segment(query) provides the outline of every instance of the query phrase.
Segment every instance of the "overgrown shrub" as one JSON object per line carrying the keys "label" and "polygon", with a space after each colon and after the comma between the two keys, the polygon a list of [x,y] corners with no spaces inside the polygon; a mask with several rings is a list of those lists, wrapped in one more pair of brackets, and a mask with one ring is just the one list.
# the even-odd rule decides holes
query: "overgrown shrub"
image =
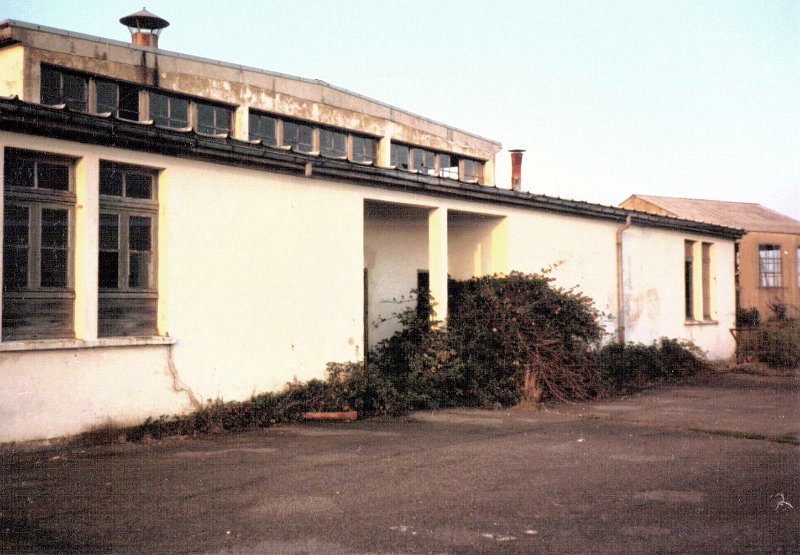
{"label": "overgrown shrub", "polygon": [[758,309],[754,308],[749,309],[737,308],[736,311],[736,328],[752,328],[758,326],[760,321],[760,315]]}
{"label": "overgrown shrub", "polygon": [[603,393],[607,395],[621,394],[639,390],[656,383],[684,378],[709,370],[709,366],[701,352],[691,343],[663,337],[660,341],[651,345],[614,343],[606,345],[594,352],[593,363],[601,376]]}
{"label": "overgrown shrub", "polygon": [[741,360],[754,359],[775,368],[795,368],[800,367],[800,320],[789,319],[779,322],[764,323],[753,329],[740,331],[737,338],[737,349]]}
{"label": "overgrown shrub", "polygon": [[485,389],[501,404],[511,404],[523,396],[537,400],[587,399],[597,395],[598,376],[595,367],[589,361],[589,354],[601,339],[603,331],[599,321],[600,316],[591,299],[575,291],[554,287],[550,276],[513,273],[504,277],[487,277],[451,282],[450,315],[448,322],[449,332],[459,338],[459,343],[466,370],[472,382]]}
{"label": "overgrown shrub", "polygon": [[366,363],[329,363],[325,380],[288,384],[284,392],[260,394],[244,402],[211,401],[191,415],[155,418],[127,431],[129,440],[177,434],[217,433],[255,428],[298,419],[303,412],[355,410],[362,416],[397,415],[415,410],[463,406],[510,405],[522,399],[558,401],[588,399],[635,390],[663,380],[688,376],[706,367],[701,354],[692,345],[667,338],[651,346],[610,344],[600,348],[603,329],[591,299],[575,291],[554,287],[550,276],[517,273],[450,282],[450,312],[447,329],[432,324],[430,317],[434,302],[429,298],[398,315],[403,328],[369,352]]}

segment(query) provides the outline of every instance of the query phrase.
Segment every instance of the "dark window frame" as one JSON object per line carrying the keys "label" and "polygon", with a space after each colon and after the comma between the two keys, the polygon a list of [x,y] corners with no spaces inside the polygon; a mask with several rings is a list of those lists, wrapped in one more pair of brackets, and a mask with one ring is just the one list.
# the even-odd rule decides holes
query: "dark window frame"
{"label": "dark window frame", "polygon": [[[56,66],[42,65],[40,69],[40,103],[47,105],[57,105],[64,104],[71,110],[81,112],[87,112],[89,108],[89,77],[77,72],[67,70]],[[82,94],[76,97],[70,93],[70,83],[83,83]],[[55,90],[50,86],[55,85]],[[57,79],[57,83],[52,82]]]}
{"label": "dark window frame", "polygon": [[349,138],[347,132],[330,128],[320,127],[318,132],[319,134],[319,149],[320,155],[330,158],[343,159],[348,159],[348,146]]}
{"label": "dark window frame", "polygon": [[[93,78],[94,96],[94,111],[98,113],[110,113],[117,117],[133,121],[138,121],[140,112],[140,87],[130,83],[118,81],[111,79]],[[113,98],[110,103],[106,98],[101,100],[101,96],[105,87],[114,87]]]}
{"label": "dark window frame", "polygon": [[[191,127],[191,115],[192,101],[188,98],[183,96],[164,93],[160,90],[148,90],[148,117],[158,126],[174,129],[186,129]],[[166,102],[166,113],[162,113],[154,114],[154,99],[164,99]],[[182,112],[181,103],[185,103],[185,118],[181,117],[177,112]]]}
{"label": "dark window frame", "polygon": [[281,143],[284,148],[289,148],[294,151],[306,154],[318,154],[315,144],[317,140],[315,136],[318,134],[318,128],[308,122],[300,120],[288,119],[281,119],[281,125],[282,129],[281,136]]}
{"label": "dark window frame", "polygon": [[[277,147],[279,143],[278,138],[278,130],[280,118],[271,114],[255,111],[250,111],[248,118],[249,125],[248,128],[248,137],[250,141],[260,140],[264,144],[268,146]],[[271,133],[265,132],[271,128]]]}
{"label": "dark window frame", "polygon": [[351,133],[349,139],[350,142],[348,159],[352,162],[360,164],[373,164],[376,158],[377,142],[376,138]]}
{"label": "dark window frame", "polygon": [[[230,107],[206,102],[196,101],[194,104],[194,112],[196,116],[194,128],[199,133],[211,135],[230,135],[232,130],[232,123],[234,110]],[[210,115],[210,121],[204,121],[206,115]],[[204,114],[205,110],[209,113]]]}
{"label": "dark window frame", "polygon": [[[5,165],[4,176],[4,222],[3,305],[3,340],[65,339],[74,337],[74,305],[75,295],[74,276],[76,196],[75,191],[75,159],[51,153],[10,148],[6,148],[4,153]],[[22,249],[8,243],[12,236],[9,226],[8,212],[16,207],[27,211],[26,219],[27,237]],[[42,165],[66,168],[66,186],[48,187],[42,181],[46,173],[38,171]],[[9,283],[8,278],[15,272],[8,266],[12,260],[9,255],[11,250],[24,251],[22,255],[26,261],[23,283]],[[58,223],[47,232],[46,212],[63,213],[65,229],[60,232]],[[13,175],[14,167],[31,166],[31,171]],[[64,261],[54,266],[46,263],[47,258]],[[47,279],[57,282],[46,283]],[[47,244],[48,235],[52,241]],[[29,180],[29,184],[20,183]],[[20,260],[18,255],[13,260]]]}

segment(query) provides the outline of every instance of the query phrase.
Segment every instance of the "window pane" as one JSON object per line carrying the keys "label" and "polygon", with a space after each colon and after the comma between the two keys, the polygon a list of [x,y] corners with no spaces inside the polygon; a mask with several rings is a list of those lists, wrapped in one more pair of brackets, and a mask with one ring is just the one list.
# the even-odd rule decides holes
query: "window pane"
{"label": "window pane", "polygon": [[361,163],[372,162],[374,157],[374,141],[370,138],[356,136],[352,136],[351,140],[352,146],[352,161]]}
{"label": "window pane", "polygon": [[274,146],[277,144],[276,137],[276,119],[268,116],[255,114],[250,114],[249,121],[250,122],[249,135],[250,140],[261,140],[263,144]]}
{"label": "window pane", "polygon": [[204,133],[213,133],[215,128],[214,115],[214,107],[204,104],[197,104],[197,112],[198,116],[197,125],[197,131]]}
{"label": "window pane", "polygon": [[144,252],[131,252],[129,255],[129,281],[128,286],[131,288],[145,288],[149,287],[150,262],[151,258],[150,253]]}
{"label": "window pane", "polygon": [[42,221],[41,236],[41,244],[43,248],[67,248],[68,244],[68,210],[43,208],[41,216]]}
{"label": "window pane", "polygon": [[299,132],[298,125],[292,122],[284,121],[283,126],[283,145],[295,147],[298,142],[298,134]]}
{"label": "window pane", "polygon": [[168,118],[169,114],[168,109],[168,100],[166,96],[155,93],[151,93],[149,98],[150,118],[158,125],[166,126],[169,120]]}
{"label": "window pane", "polygon": [[98,284],[100,288],[118,288],[118,278],[119,266],[118,261],[119,253],[115,251],[99,251]]}
{"label": "window pane", "polygon": [[119,91],[119,98],[118,102],[119,108],[118,116],[126,119],[135,120],[139,120],[139,88],[125,84],[118,85]]}
{"label": "window pane", "polygon": [[399,169],[408,170],[409,168],[409,148],[403,145],[397,145],[393,144],[391,147],[391,164]]}
{"label": "window pane", "polygon": [[129,246],[131,250],[140,251],[151,251],[151,233],[150,218],[141,216],[131,216],[129,220]]}
{"label": "window pane", "polygon": [[35,164],[32,160],[16,159],[7,157],[5,163],[5,183],[13,187],[34,187],[34,168]]}
{"label": "window pane", "polygon": [[64,101],[70,109],[78,111],[86,111],[87,107],[87,79],[71,74],[63,74],[64,91],[63,91]]}
{"label": "window pane", "polygon": [[28,287],[28,256],[29,234],[29,208],[22,206],[6,205],[4,212],[4,221],[3,282],[4,288],[19,287]]}
{"label": "window pane", "polygon": [[464,160],[464,181],[474,181],[478,180],[479,176],[479,170],[481,166],[479,162],[472,160]]}
{"label": "window pane", "polygon": [[326,156],[342,158],[346,156],[346,141],[347,137],[344,133],[325,129],[320,129],[320,153]]}
{"label": "window pane", "polygon": [[68,254],[66,250],[58,249],[47,249],[43,248],[41,254],[41,287],[66,287],[67,283],[67,260]]}
{"label": "window pane", "polygon": [[125,173],[126,193],[126,197],[148,199],[152,198],[152,181],[151,176],[137,173]]}
{"label": "window pane", "polygon": [[310,125],[300,124],[298,127],[298,134],[297,149],[302,152],[311,152],[313,149],[313,129]]}
{"label": "window pane", "polygon": [[453,179],[458,179],[458,162],[456,158],[446,154],[439,154],[440,176],[443,177]]}
{"label": "window pane", "polygon": [[174,98],[170,98],[170,126],[178,128],[184,128],[188,126],[189,119],[188,114],[189,103],[187,99]]}
{"label": "window pane", "polygon": [[49,105],[59,104],[62,102],[61,87],[61,72],[55,70],[50,68],[43,67],[41,70],[41,103]]}
{"label": "window pane", "polygon": [[416,148],[412,150],[413,165],[413,169],[423,173],[431,174],[435,173],[435,155],[432,151]]}
{"label": "window pane", "polygon": [[115,214],[107,214],[101,213],[100,217],[99,232],[99,243],[100,249],[109,250],[119,250],[119,217]]}
{"label": "window pane", "polygon": [[65,191],[69,190],[69,168],[65,165],[45,163],[40,161],[37,165],[37,187]]}
{"label": "window pane", "polygon": [[118,86],[114,83],[103,81],[96,81],[96,112],[101,113],[110,112],[116,115],[118,108]]}
{"label": "window pane", "polygon": [[118,196],[122,196],[122,173],[116,170],[112,164],[105,163],[101,163],[100,176],[100,194],[105,195]]}

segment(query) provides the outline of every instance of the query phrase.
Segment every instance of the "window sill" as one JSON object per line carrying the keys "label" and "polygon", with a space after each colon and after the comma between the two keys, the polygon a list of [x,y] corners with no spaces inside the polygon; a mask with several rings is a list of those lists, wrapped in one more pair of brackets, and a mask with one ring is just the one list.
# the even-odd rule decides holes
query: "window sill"
{"label": "window sill", "polygon": [[27,351],[76,349],[103,348],[144,346],[173,345],[177,343],[176,338],[157,336],[149,336],[145,337],[124,337],[102,338],[92,340],[64,339],[22,340],[0,343],[0,352]]}
{"label": "window sill", "polygon": [[686,320],[684,325],[691,326],[716,325],[720,323],[716,320]]}

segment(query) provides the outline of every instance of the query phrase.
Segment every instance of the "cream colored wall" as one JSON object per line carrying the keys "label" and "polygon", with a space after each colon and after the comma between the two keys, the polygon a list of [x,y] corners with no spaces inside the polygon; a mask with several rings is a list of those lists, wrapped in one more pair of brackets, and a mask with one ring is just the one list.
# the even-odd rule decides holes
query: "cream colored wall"
{"label": "cream colored wall", "polygon": [[16,95],[24,100],[24,49],[21,45],[17,45],[0,49],[0,68],[2,68],[2,72],[0,72],[0,96],[9,96]]}
{"label": "cream colored wall", "polygon": [[[700,347],[711,359],[725,359],[733,355],[736,344],[730,332],[735,320],[735,298],[733,269],[734,249],[733,241],[669,231],[632,227],[623,234],[624,284],[624,305],[626,313],[626,339],[630,341],[648,343],[660,337],[666,337],[690,340]],[[685,318],[684,261],[684,240],[695,241],[697,245],[694,268],[696,278],[700,275],[701,259],[698,248],[703,241],[712,244],[712,272],[711,281],[713,322],[687,323]],[[695,299],[701,298],[702,280],[695,279]],[[702,304],[695,303],[695,314],[702,317]]]}
{"label": "cream colored wall", "polygon": [[[79,205],[77,211],[78,231],[96,239],[77,241],[76,266],[88,266],[91,271],[76,271],[78,298],[76,321],[80,339],[91,343],[96,337],[96,326],[91,323],[96,266],[97,212],[87,191],[96,191],[96,171],[102,159],[161,168],[159,220],[159,331],[174,339],[173,369],[197,399],[244,399],[257,392],[280,390],[288,381],[323,377],[326,362],[358,360],[363,356],[363,203],[356,187],[333,183],[28,136],[0,132],[0,144],[79,157],[76,172]],[[87,425],[106,418],[129,422],[145,416],[178,413],[187,408],[185,396],[171,394],[171,381],[158,382],[141,374],[143,368],[160,375],[167,371],[162,350],[158,361],[143,351],[152,347],[131,347],[48,350],[0,354],[13,371],[2,374],[2,409],[31,421],[24,435],[15,427],[6,439],[36,439],[83,431]],[[62,373],[62,367],[77,359],[101,369],[108,365],[108,379],[85,380],[77,371]],[[41,423],[51,418],[30,413],[50,410],[46,404],[57,399],[59,406],[52,411],[63,424],[62,429]],[[118,388],[124,395],[114,396],[114,380],[133,382],[142,375],[142,389]],[[142,364],[137,363],[137,353],[142,351]]]}
{"label": "cream colored wall", "polygon": [[[548,275],[556,278],[556,285],[565,288],[577,287],[579,291],[593,299],[598,310],[614,318],[616,313],[616,230],[621,224],[596,220],[538,212],[514,210],[509,218],[509,265],[511,269],[528,273],[539,273],[545,269],[551,268]],[[615,329],[617,322],[605,319],[604,323],[609,334]]]}
{"label": "cream colored wall", "polygon": [[66,436],[108,425],[132,425],[141,423],[148,417],[181,412],[191,407],[187,394],[174,389],[168,363],[168,346],[135,346],[127,347],[8,352],[0,352],[0,442],[36,440]]}

